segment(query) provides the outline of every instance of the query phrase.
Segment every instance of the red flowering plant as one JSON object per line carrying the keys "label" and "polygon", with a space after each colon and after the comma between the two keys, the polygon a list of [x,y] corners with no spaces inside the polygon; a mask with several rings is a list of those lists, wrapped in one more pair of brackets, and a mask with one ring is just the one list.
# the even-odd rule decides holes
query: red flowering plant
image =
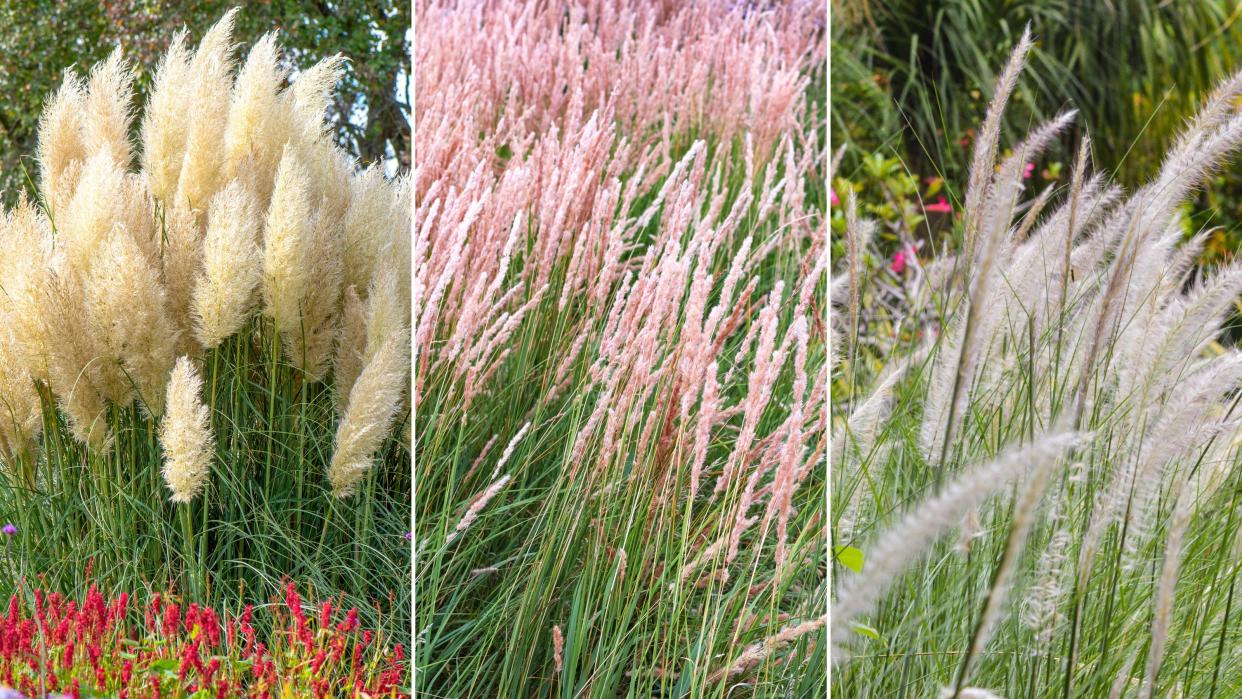
{"label": "red flowering plant", "polygon": [[[409,696],[409,676],[402,643],[389,646],[382,634],[361,628],[356,607],[340,613],[330,598],[313,608],[304,603],[293,583],[288,583],[284,601],[257,610],[252,604],[233,615],[190,603],[183,606],[179,597],[154,594],[140,611],[131,607],[129,594],[123,592],[107,601],[94,585],[80,604],[55,592],[33,591],[33,610],[16,595],[9,599],[7,614],[0,615],[0,697],[118,697],[122,699],[154,699],[236,697],[382,697],[392,699]],[[266,615],[271,624],[259,624],[255,614]]]}

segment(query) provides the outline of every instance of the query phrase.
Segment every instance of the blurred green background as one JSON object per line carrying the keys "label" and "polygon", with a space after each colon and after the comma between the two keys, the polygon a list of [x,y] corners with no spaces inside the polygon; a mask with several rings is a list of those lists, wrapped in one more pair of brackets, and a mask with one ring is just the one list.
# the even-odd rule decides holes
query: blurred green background
{"label": "blurred green background", "polygon": [[41,0],[0,0],[0,185],[5,203],[11,203],[26,184],[26,172],[33,178],[37,124],[43,103],[58,86],[64,69],[73,66],[82,74],[121,44],[125,57],[140,67],[137,104],[143,104],[151,76],[176,29],[187,27],[191,45],[231,7],[241,6],[234,37],[240,42],[238,57],[242,61],[253,42],[269,30],[278,29],[286,60],[296,69],[303,69],[324,58],[341,52],[350,62],[329,113],[339,143],[366,163],[385,162],[390,172],[410,166],[410,4],[404,0],[315,2],[290,0],[171,2],[156,0]]}
{"label": "blurred green background", "polygon": [[[845,188],[854,188],[866,216],[881,220],[880,250],[892,254],[905,245],[938,241],[938,233],[949,228],[960,204],[975,126],[982,121],[998,72],[1029,21],[1036,43],[1005,118],[1002,148],[1014,145],[1031,126],[1071,107],[1080,110],[1074,130],[1029,170],[1028,194],[1067,183],[1072,154],[1085,128],[1092,138],[1094,167],[1130,190],[1154,175],[1169,143],[1213,85],[1242,66],[1242,1],[1210,0],[832,0],[831,129],[833,148],[847,145],[832,186],[843,201]],[[1208,265],[1233,255],[1242,243],[1242,168],[1226,167],[1187,209],[1189,231],[1217,227],[1201,260]],[[839,210],[833,220],[837,234],[844,224]]]}

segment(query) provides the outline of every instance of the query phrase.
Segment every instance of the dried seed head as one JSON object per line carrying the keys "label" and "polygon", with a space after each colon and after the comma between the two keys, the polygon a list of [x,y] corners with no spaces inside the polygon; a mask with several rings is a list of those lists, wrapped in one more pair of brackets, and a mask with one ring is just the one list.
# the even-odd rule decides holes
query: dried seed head
{"label": "dried seed head", "polygon": [[242,178],[255,193],[260,209],[265,210],[270,200],[275,176],[289,132],[290,117],[280,94],[287,72],[280,64],[280,56],[275,33],[268,33],[254,44],[233,86],[224,138],[223,176],[227,179]]}
{"label": "dried seed head", "polygon": [[211,430],[209,409],[201,400],[202,380],[189,358],[183,356],[178,359],[168,380],[166,406],[160,433],[160,441],[164,456],[163,477],[172,494],[170,499],[176,503],[188,503],[205,487],[214,448],[214,437]]}
{"label": "dried seed head", "polygon": [[66,70],[61,86],[44,108],[40,118],[38,132],[38,156],[40,176],[40,187],[47,205],[54,214],[59,212],[68,202],[76,186],[77,173],[85,159],[85,146],[82,140],[82,119],[84,111],[85,87],[80,77],[70,70]]}
{"label": "dried seed head", "polygon": [[401,398],[408,384],[409,350],[408,332],[404,330],[386,341],[358,377],[351,390],[345,412],[336,433],[336,446],[328,473],[336,497],[346,497],[352,494],[372,466],[374,455],[381,447],[401,404]]}
{"label": "dried seed head", "polygon": [[133,92],[133,69],[122,57],[121,50],[119,46],[106,60],[95,65],[88,79],[87,89],[83,107],[83,122],[82,133],[87,157],[106,152],[115,165],[123,172],[127,170],[132,158],[132,146],[129,140],[129,124],[131,115]]}
{"label": "dried seed head", "polygon": [[181,202],[198,214],[200,222],[211,198],[223,183],[223,171],[219,154],[224,147],[225,133],[230,105],[229,93],[232,86],[233,50],[230,40],[238,8],[233,8],[226,13],[204,36],[189,65],[189,81],[179,87],[194,108],[187,112],[185,147],[178,178],[178,196]]}
{"label": "dried seed head", "polygon": [[202,268],[196,278],[192,299],[192,309],[196,336],[204,348],[213,348],[238,331],[249,318],[256,304],[256,293],[263,276],[263,256],[258,244],[258,213],[253,194],[238,180],[233,180],[213,198],[208,219],[207,232],[203,247]]}
{"label": "dried seed head", "polygon": [[175,34],[155,74],[142,123],[142,165],[154,196],[162,202],[171,202],[175,195],[184,152],[188,122],[185,116],[193,111],[186,86],[191,82],[190,55],[185,43],[187,33],[183,30]]}

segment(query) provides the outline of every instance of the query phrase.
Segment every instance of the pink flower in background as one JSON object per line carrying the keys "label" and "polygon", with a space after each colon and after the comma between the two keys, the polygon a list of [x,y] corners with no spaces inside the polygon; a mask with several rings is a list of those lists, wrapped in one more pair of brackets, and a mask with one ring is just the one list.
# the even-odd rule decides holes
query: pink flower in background
{"label": "pink flower in background", "polygon": [[951,205],[947,202],[944,196],[940,196],[935,203],[926,206],[925,209],[927,212],[946,213],[951,213],[952,211]]}
{"label": "pink flower in background", "polygon": [[904,250],[898,250],[893,256],[890,266],[890,270],[895,274],[899,275],[903,273],[906,267],[906,255]]}
{"label": "pink flower in background", "polygon": [[834,189],[830,187],[830,205],[835,207],[840,205],[840,200]]}
{"label": "pink flower in background", "polygon": [[1023,175],[1023,179],[1029,179],[1032,175],[1035,168],[1035,163],[1028,163],[1025,167]]}

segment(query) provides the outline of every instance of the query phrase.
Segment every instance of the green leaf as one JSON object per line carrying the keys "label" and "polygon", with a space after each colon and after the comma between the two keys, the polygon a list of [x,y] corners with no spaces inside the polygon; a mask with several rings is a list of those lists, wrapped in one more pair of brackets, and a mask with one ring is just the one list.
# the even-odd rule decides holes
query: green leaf
{"label": "green leaf", "polygon": [[149,667],[149,672],[166,674],[175,672],[178,667],[178,661],[174,659],[164,658],[152,662]]}
{"label": "green leaf", "polygon": [[855,632],[879,642],[884,643],[884,642],[877,630],[870,626],[860,623],[855,623],[853,626]]}
{"label": "green leaf", "polygon": [[864,556],[861,550],[852,546],[838,546],[834,548],[834,556],[840,563],[851,570],[856,573],[860,573],[864,566]]}

